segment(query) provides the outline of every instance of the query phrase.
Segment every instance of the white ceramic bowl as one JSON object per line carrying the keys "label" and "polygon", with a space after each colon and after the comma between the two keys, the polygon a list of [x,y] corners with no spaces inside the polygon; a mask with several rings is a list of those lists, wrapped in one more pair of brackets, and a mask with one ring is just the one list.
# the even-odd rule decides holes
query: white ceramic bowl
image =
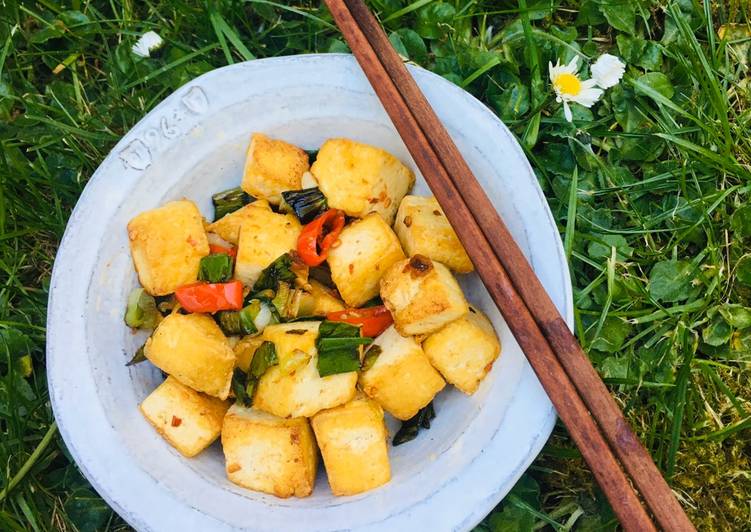
{"label": "white ceramic bowl", "polygon": [[[138,404],[161,381],[160,373],[148,362],[128,369],[124,364],[145,338],[131,333],[122,322],[127,293],[137,284],[127,245],[126,222],[137,213],[185,196],[197,202],[205,216],[212,216],[210,194],[239,184],[250,132],[260,131],[310,149],[318,147],[328,137],[344,136],[383,147],[417,169],[354,59],[347,55],[308,55],[258,60],[215,70],[180,88],[140,121],[114,148],[87,185],[70,220],[55,263],[49,303],[47,362],[51,400],[62,436],[84,474],[104,498],[136,529],[157,531],[260,530],[468,530],[504,496],[542,448],[554,425],[555,411],[479,280],[473,274],[461,280],[471,301],[488,313],[501,337],[504,352],[477,393],[470,397],[448,388],[436,400],[434,426],[409,444],[390,449],[393,478],[387,485],[357,497],[333,498],[322,470],[313,495],[304,499],[281,499],[237,487],[226,480],[221,449],[218,443],[194,459],[185,459],[162,440],[140,414]],[[510,132],[485,106],[453,84],[420,68],[410,69],[569,323],[572,315],[569,275],[556,227],[531,168]],[[415,193],[429,193],[423,178],[418,177]]]}

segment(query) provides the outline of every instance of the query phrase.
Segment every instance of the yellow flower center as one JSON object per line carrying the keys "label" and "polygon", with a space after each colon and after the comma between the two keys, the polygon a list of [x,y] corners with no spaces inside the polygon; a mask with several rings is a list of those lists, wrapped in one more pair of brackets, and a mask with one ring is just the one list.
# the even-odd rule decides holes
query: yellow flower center
{"label": "yellow flower center", "polygon": [[562,73],[555,78],[554,85],[559,93],[575,96],[579,94],[581,90],[581,82],[576,75],[569,73]]}

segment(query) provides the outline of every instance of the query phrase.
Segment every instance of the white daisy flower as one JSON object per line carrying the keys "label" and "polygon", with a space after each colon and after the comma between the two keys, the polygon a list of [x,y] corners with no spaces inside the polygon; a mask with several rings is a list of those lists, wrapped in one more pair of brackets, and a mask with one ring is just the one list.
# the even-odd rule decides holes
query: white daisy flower
{"label": "white daisy flower", "polygon": [[625,65],[618,57],[608,54],[604,54],[597,59],[591,68],[592,77],[600,88],[606,89],[617,85],[623,76],[625,71]]}
{"label": "white daisy flower", "polygon": [[550,79],[556,94],[556,101],[563,103],[564,113],[566,119],[571,122],[573,118],[568,102],[574,102],[589,108],[600,99],[604,91],[596,87],[597,83],[594,79],[586,80],[582,81],[578,75],[578,65],[579,59],[577,55],[566,65],[562,65],[557,61],[555,66],[549,61],[549,73]]}
{"label": "white daisy flower", "polygon": [[155,31],[149,31],[144,33],[132,47],[132,51],[135,55],[146,58],[150,56],[151,52],[160,48],[164,44],[162,39]]}

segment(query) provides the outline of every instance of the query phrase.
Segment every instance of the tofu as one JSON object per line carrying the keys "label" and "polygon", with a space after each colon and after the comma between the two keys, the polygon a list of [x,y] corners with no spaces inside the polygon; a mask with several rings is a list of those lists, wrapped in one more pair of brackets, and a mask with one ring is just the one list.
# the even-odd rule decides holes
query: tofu
{"label": "tofu", "polygon": [[423,255],[434,261],[440,262],[456,273],[469,273],[474,269],[469,257],[445,215],[438,202],[434,197],[424,197],[409,195],[404,197],[397,212],[394,228],[404,250],[408,256]]}
{"label": "tofu", "polygon": [[241,226],[235,268],[235,278],[247,285],[252,286],[266,267],[283,254],[296,249],[301,226],[297,219],[294,215],[276,213],[267,208],[254,208],[247,211]]}
{"label": "tofu", "polygon": [[225,241],[234,245],[238,245],[240,232],[242,225],[246,220],[252,220],[263,215],[256,213],[254,209],[262,209],[268,212],[272,212],[267,200],[257,200],[235,211],[224,216],[207,227],[207,232],[216,234]]}
{"label": "tofu", "polygon": [[332,279],[346,304],[351,307],[358,307],[378,295],[381,276],[393,264],[405,258],[397,236],[379,214],[370,214],[364,218],[356,221],[345,227],[340,234],[338,246],[331,249],[327,258],[331,271]]}
{"label": "tofu", "polygon": [[337,138],[328,140],[321,147],[311,169],[320,189],[327,198],[329,207],[343,210],[347,215],[361,218],[373,212],[378,213],[389,225],[393,224],[395,213],[402,199],[413,186],[415,179],[413,172],[392,155],[379,148],[347,139]]}
{"label": "tofu", "polygon": [[175,313],[164,318],[145,345],[145,355],[155,366],[174,377],[182,383],[196,390],[221,399],[226,399],[229,392],[235,360],[235,356],[229,342],[213,319],[209,315],[197,314],[184,314]]}
{"label": "tofu", "polygon": [[157,296],[170,294],[181,286],[196,282],[201,258],[209,254],[209,245],[201,214],[193,202],[186,200],[168,202],[161,207],[143,212],[128,222],[127,228],[132,258],[141,284],[149,294]]}
{"label": "tofu", "polygon": [[307,419],[303,418],[284,419],[262,412],[235,404],[228,411],[224,419],[221,438],[226,462],[226,473],[230,481],[243,487],[271,494],[284,499],[291,496],[305,497],[311,494],[314,486],[317,466],[317,452],[314,437]]}
{"label": "tofu", "polygon": [[219,437],[224,417],[229,406],[228,402],[200,393],[181,383],[171,375],[149,395],[140,405],[140,410],[147,420],[167,442],[186,457],[196,456]]}
{"label": "tofu", "polygon": [[435,395],[443,389],[445,382],[438,372],[433,368],[421,347],[413,338],[401,336],[393,325],[375,339],[374,344],[380,346],[381,352],[372,367],[359,375],[359,384],[363,392],[380,404],[382,408],[398,419],[405,420],[412,418],[422,408],[428,405]]}
{"label": "tofu", "polygon": [[302,317],[309,316],[325,316],[329,313],[345,310],[345,304],[335,295],[335,291],[331,290],[316,280],[310,279],[306,291],[301,298],[298,315]]}
{"label": "tofu", "polygon": [[252,196],[260,199],[264,199],[277,206],[281,200],[281,192],[301,189],[301,181],[303,174],[309,170],[309,159],[307,153],[298,147],[283,141],[272,139],[261,133],[255,133],[251,136],[251,140],[247,153],[242,183],[243,190]]}
{"label": "tofu", "polygon": [[486,316],[471,306],[469,313],[445,326],[425,339],[422,345],[424,351],[431,363],[442,375],[447,382],[454,385],[466,394],[470,395],[476,391],[480,383],[490,370],[501,351],[500,341],[492,325]]}
{"label": "tofu", "polygon": [[388,482],[392,478],[386,440],[388,436],[384,421],[383,409],[375,402],[360,394],[355,399],[341,406],[319,412],[310,420],[325,466],[330,486],[334,495],[339,496],[355,495],[375,488]]}
{"label": "tofu", "polygon": [[380,283],[380,294],[386,306],[392,314],[396,328],[402,335],[409,336],[426,334],[436,331],[445,325],[463,316],[470,310],[460,286],[449,270],[442,264],[420,255],[416,255],[409,259],[395,263],[383,276]]}
{"label": "tofu", "polygon": [[267,326],[263,334],[263,338],[274,343],[279,364],[268,369],[259,382],[255,393],[253,407],[283,418],[294,417],[311,417],[321,410],[334,407],[346,403],[354,397],[357,380],[357,371],[320,377],[317,367],[317,351],[315,346],[320,322],[294,322]]}

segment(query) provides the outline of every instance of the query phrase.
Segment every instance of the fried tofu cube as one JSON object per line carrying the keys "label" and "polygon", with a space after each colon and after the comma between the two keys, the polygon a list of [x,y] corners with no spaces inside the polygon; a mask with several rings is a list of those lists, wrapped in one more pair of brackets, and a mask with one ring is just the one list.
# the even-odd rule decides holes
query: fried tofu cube
{"label": "fried tofu cube", "polygon": [[416,255],[409,259],[395,263],[383,276],[380,283],[380,294],[386,306],[392,314],[396,328],[402,334],[408,336],[427,334],[435,331],[466,314],[469,307],[460,286],[449,270],[442,264],[420,255]]}
{"label": "fried tofu cube", "polygon": [[320,149],[311,170],[330,207],[342,210],[348,215],[361,218],[372,212],[378,213],[389,225],[393,224],[395,213],[403,197],[413,186],[415,179],[413,172],[392,155],[379,148],[347,139],[339,138],[327,140]]}
{"label": "fried tofu cube", "polygon": [[422,255],[441,263],[457,273],[467,273],[473,271],[473,266],[466,252],[436,199],[432,197],[424,197],[409,195],[404,197],[397,213],[394,229],[399,238],[403,248],[408,256]]}
{"label": "fried tofu cube", "polygon": [[264,269],[280,256],[296,248],[301,226],[295,215],[274,213],[270,208],[259,208],[248,209],[241,226],[237,254],[235,265],[235,278],[247,285],[252,286]]}
{"label": "fried tofu cube", "polygon": [[426,406],[445,385],[443,378],[431,365],[421,347],[413,338],[401,336],[393,325],[375,339],[373,345],[379,346],[381,351],[374,363],[368,370],[361,373],[359,379],[360,386],[364,393],[377,402],[388,412],[398,419],[405,420],[412,418],[422,408]]}
{"label": "fried tofu cube", "polygon": [[274,343],[279,363],[268,369],[258,382],[253,404],[254,408],[282,417],[311,417],[321,410],[334,407],[346,403],[356,394],[357,372],[343,373],[321,377],[318,372],[316,342],[320,322],[293,322],[267,326],[264,331],[263,338]]}
{"label": "fried tofu cube", "polygon": [[277,205],[281,200],[281,192],[291,190],[300,190],[302,175],[309,170],[309,159],[307,153],[298,147],[283,141],[272,139],[260,133],[253,133],[247,153],[242,184],[243,190],[252,196],[267,200],[271,203]]}
{"label": "fried tofu cube", "polygon": [[422,347],[430,362],[442,375],[446,381],[454,385],[469,396],[476,391],[481,381],[488,373],[501,350],[500,340],[486,315],[471,306],[469,313],[445,326],[432,334],[423,342]]}
{"label": "fried tofu cube", "polygon": [[266,200],[257,200],[231,213],[227,214],[207,227],[207,231],[217,235],[227,242],[236,246],[239,242],[240,231],[243,223],[247,220],[252,220],[263,215],[255,212],[255,209],[262,209],[268,212],[272,210]]}
{"label": "fried tofu cube", "polygon": [[140,405],[141,412],[148,421],[167,442],[186,457],[193,457],[201,452],[219,437],[221,430],[224,416],[229,406],[228,402],[200,393],[181,383],[171,375],[149,395]]}
{"label": "fried tofu cube", "polygon": [[150,295],[169,295],[182,285],[196,282],[201,258],[209,254],[209,245],[201,213],[192,201],[182,200],[167,203],[161,207],[143,212],[128,222],[127,228],[132,258],[141,284]]}
{"label": "fried tofu cube", "polygon": [[378,295],[381,276],[392,264],[405,258],[397,236],[385,221],[378,214],[370,214],[364,218],[356,221],[345,227],[339,236],[339,245],[329,251],[328,260],[332,278],[346,304],[351,307],[357,307]]}
{"label": "fried tofu cube", "polygon": [[301,297],[298,316],[325,316],[329,313],[334,312],[345,310],[345,304],[335,295],[335,291],[331,290],[318,281],[311,279],[308,287]]}
{"label": "fried tofu cube", "polygon": [[163,319],[145,346],[145,356],[158,368],[171,375],[184,384],[196,390],[221,399],[226,399],[229,392],[235,360],[235,355],[228,341],[217,324],[210,316],[202,314],[182,314],[174,313]]}
{"label": "fried tofu cube", "polygon": [[305,497],[311,494],[315,481],[317,465],[317,452],[314,437],[307,419],[303,418],[284,419],[267,413],[235,404],[228,411],[224,419],[221,437],[226,463],[226,473],[230,481],[243,487],[271,494],[284,499],[291,496]]}
{"label": "fried tofu cube", "polygon": [[390,481],[391,474],[386,441],[388,436],[384,421],[383,409],[375,402],[360,394],[355,399],[341,406],[319,412],[310,420],[322,455],[331,489],[334,495],[339,496],[353,495],[373,489]]}

